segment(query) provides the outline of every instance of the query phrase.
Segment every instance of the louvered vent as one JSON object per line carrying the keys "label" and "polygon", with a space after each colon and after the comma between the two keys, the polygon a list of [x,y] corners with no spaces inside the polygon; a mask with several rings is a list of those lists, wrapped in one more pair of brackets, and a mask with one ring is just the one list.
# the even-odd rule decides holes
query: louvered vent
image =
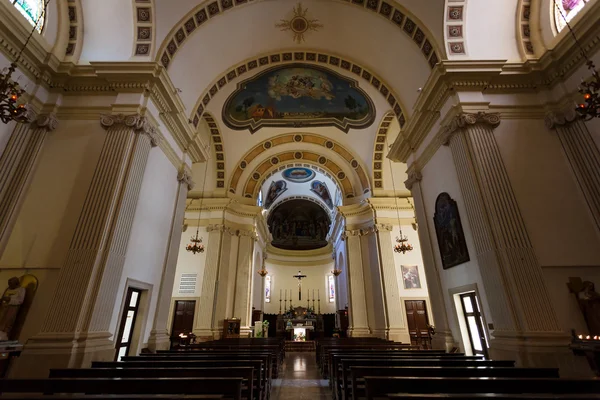
{"label": "louvered vent", "polygon": [[179,289],[179,294],[194,294],[196,290],[197,274],[193,273],[182,273],[181,275]]}

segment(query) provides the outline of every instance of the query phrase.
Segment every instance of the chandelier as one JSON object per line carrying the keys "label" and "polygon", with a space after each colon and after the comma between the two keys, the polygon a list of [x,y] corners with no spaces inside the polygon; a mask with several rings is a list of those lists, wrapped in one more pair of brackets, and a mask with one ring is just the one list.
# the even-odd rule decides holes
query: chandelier
{"label": "chandelier", "polygon": [[586,121],[588,121],[594,118],[600,118],[600,77],[592,60],[588,57],[587,53],[579,41],[571,27],[564,12],[559,6],[557,2],[559,0],[554,0],[554,5],[559,12],[574,40],[575,44],[579,47],[581,56],[586,60],[586,64],[591,73],[591,77],[584,80],[583,77],[581,83],[577,90],[583,95],[584,102],[579,104],[576,109],[576,110],[580,117]]}
{"label": "chandelier", "polygon": [[203,253],[206,247],[202,243],[202,239],[199,235],[199,229],[201,220],[202,206],[203,200],[205,193],[205,187],[208,168],[208,159],[206,162],[205,169],[203,185],[202,190],[202,196],[200,199],[200,204],[198,212],[198,221],[196,234],[190,239],[190,243],[186,246],[186,250],[193,253],[194,255],[198,253]]}
{"label": "chandelier", "polygon": [[260,275],[260,276],[264,278],[264,277],[268,275],[268,272],[265,267],[265,260],[267,259],[267,255],[265,253],[263,256],[262,269],[256,272]]}
{"label": "chandelier", "polygon": [[45,15],[47,6],[50,0],[47,0],[44,4],[44,9],[37,19],[35,24],[26,40],[16,56],[15,61],[11,63],[9,67],[3,69],[0,73],[0,120],[6,124],[15,121],[21,123],[29,122],[29,114],[26,105],[21,102],[21,97],[26,91],[20,87],[19,83],[12,79],[12,75],[16,70],[17,64],[38,26],[41,20],[43,15]]}
{"label": "chandelier", "polygon": [[334,269],[330,272],[336,277],[339,276],[342,272],[342,270],[340,269]]}

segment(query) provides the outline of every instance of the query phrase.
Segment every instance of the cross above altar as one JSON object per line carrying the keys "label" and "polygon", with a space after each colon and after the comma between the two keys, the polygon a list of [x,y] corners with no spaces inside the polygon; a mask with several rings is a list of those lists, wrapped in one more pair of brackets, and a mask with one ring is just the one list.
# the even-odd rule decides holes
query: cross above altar
{"label": "cross above altar", "polygon": [[302,279],[307,277],[306,275],[302,275],[300,270],[299,272],[298,270],[298,274],[293,276],[294,278],[298,279],[298,289],[299,299],[297,300],[301,301],[302,300],[301,296],[302,294],[301,281]]}

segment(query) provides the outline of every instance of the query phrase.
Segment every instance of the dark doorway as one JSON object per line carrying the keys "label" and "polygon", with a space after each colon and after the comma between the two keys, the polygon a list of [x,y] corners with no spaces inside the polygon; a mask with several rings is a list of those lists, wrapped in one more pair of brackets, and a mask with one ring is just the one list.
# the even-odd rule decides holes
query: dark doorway
{"label": "dark doorway", "polygon": [[411,343],[413,345],[420,345],[425,349],[431,348],[431,339],[428,327],[429,323],[426,304],[425,300],[406,300],[405,305],[407,317],[408,327]]}
{"label": "dark doorway", "polygon": [[195,300],[179,300],[175,302],[175,307],[173,315],[173,321],[171,333],[171,338],[178,338],[181,333],[188,333],[192,332],[193,328],[193,324],[195,311]]}
{"label": "dark doorway", "polygon": [[138,312],[141,294],[141,290],[132,288],[128,288],[127,294],[125,300],[125,305],[122,316],[121,321],[116,348],[117,350],[115,360],[120,361],[121,357],[129,355],[133,333]]}
{"label": "dark doorway", "polygon": [[465,320],[467,326],[468,334],[473,354],[488,357],[487,348],[487,340],[485,334],[483,319],[479,305],[479,302],[474,291],[460,295],[463,312]]}

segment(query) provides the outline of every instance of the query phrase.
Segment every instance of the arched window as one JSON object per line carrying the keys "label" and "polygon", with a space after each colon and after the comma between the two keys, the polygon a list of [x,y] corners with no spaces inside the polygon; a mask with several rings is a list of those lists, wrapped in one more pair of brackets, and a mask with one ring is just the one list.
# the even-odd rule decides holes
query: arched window
{"label": "arched window", "polygon": [[554,9],[555,20],[556,26],[558,32],[562,31],[566,26],[565,17],[567,22],[570,22],[587,4],[589,0],[552,0],[552,6]]}
{"label": "arched window", "polygon": [[44,10],[45,0],[12,0],[13,5],[18,9],[21,13],[32,25],[35,25],[39,18],[39,22],[37,26],[37,29],[40,33],[43,29],[45,17],[44,14]]}

